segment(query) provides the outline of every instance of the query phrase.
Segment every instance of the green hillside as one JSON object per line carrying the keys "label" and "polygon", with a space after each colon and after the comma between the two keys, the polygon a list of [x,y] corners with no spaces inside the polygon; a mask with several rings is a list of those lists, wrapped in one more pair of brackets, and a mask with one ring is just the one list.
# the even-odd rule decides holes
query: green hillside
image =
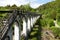
{"label": "green hillside", "polygon": [[[56,0],[51,2],[50,2],[46,4],[42,5],[38,8],[35,10],[37,10],[42,14],[42,18],[41,23],[42,27],[47,29],[50,30],[48,29],[52,30],[55,36],[56,37],[60,38],[60,0]],[[56,24],[59,26],[58,28],[56,25]],[[56,23],[53,22],[56,21]]]}
{"label": "green hillside", "polygon": [[[22,6],[17,7],[15,4],[11,6],[9,5],[8,5],[4,7],[0,7],[0,10],[14,10],[12,9],[22,10],[26,11],[37,12],[41,14],[42,14],[42,19],[39,20],[39,21],[41,25],[40,27],[42,27],[42,31],[43,30],[41,34],[43,35],[44,31],[48,31],[47,30],[52,32],[52,34],[53,34],[55,39],[60,40],[60,0],[56,0],[42,5],[41,5],[36,9],[31,8],[29,5],[30,4],[24,5],[20,5]],[[8,14],[0,14],[0,19],[6,18]],[[36,30],[36,29],[35,28],[35,30]],[[33,34],[33,33],[32,32],[32,34]]]}

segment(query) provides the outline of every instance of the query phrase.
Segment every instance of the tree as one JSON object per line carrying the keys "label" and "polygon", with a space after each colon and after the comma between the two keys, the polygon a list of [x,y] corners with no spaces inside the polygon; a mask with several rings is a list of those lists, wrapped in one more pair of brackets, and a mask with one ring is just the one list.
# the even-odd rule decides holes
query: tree
{"label": "tree", "polygon": [[17,6],[15,4],[11,6],[11,9],[17,9]]}

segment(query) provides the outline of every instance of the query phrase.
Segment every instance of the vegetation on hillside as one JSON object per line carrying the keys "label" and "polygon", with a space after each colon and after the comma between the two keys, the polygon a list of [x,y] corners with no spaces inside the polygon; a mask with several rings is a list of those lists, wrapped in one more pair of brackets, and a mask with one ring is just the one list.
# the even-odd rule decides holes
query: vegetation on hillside
{"label": "vegetation on hillside", "polygon": [[[36,9],[31,8],[29,4],[25,5],[20,5],[22,6],[17,7],[15,4],[11,6],[9,5],[8,5],[4,7],[0,7],[0,10],[13,10],[14,9],[27,11],[36,12],[40,12],[38,13],[42,14],[42,19],[40,20],[41,26],[41,27],[46,28],[47,28],[53,31],[53,33],[55,36],[56,38],[56,36],[60,38],[60,28],[56,28],[54,21],[57,21],[57,23],[60,27],[60,0],[56,0],[51,2],[50,2],[46,4],[41,5],[41,6]],[[5,17],[7,15],[5,14],[0,14],[0,18]]]}
{"label": "vegetation on hillside", "polygon": [[58,24],[60,28],[60,5],[60,0],[56,0],[51,2],[50,2],[46,4],[42,5],[38,8],[35,10],[37,10],[42,14],[42,18],[41,22],[42,26],[43,27],[47,28],[48,26],[48,29],[52,30],[55,36],[56,36],[60,38],[60,29],[56,27],[54,22],[54,21],[58,22],[56,24]]}

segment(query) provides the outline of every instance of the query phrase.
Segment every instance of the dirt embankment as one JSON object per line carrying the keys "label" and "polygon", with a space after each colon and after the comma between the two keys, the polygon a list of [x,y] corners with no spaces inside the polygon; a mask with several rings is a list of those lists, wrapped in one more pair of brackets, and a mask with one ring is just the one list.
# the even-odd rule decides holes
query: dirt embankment
{"label": "dirt embankment", "polygon": [[42,39],[40,40],[58,40],[60,39],[56,39],[52,31],[51,30],[43,29],[42,30]]}

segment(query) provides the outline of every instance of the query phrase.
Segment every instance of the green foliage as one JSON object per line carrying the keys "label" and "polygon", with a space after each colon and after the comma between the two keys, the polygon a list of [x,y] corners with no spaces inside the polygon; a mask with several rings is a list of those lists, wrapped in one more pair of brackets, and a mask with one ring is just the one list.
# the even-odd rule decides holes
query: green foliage
{"label": "green foliage", "polygon": [[57,23],[60,27],[60,21],[57,21]]}
{"label": "green foliage", "polygon": [[60,37],[60,28],[55,28],[57,27],[53,26],[50,28],[52,30],[55,36],[59,35],[57,36]]}
{"label": "green foliage", "polygon": [[[54,23],[52,19],[46,19],[47,25],[49,27],[54,26]],[[48,20],[49,20],[49,21],[48,22]]]}
{"label": "green foliage", "polygon": [[57,37],[57,34],[60,38],[60,28],[56,28],[54,22],[54,20],[57,20],[57,24],[60,25],[60,0],[55,0],[57,1],[53,1],[46,4],[42,5],[38,8],[35,10],[38,10],[42,15],[43,13],[41,21],[42,27],[46,26],[46,28],[49,27]]}
{"label": "green foliage", "polygon": [[45,20],[41,19],[43,20],[39,20],[42,22],[40,22],[42,26],[43,26],[47,25]]}
{"label": "green foliage", "polygon": [[35,37],[30,40],[37,40],[37,38]]}
{"label": "green foliage", "polygon": [[4,7],[1,7],[0,10],[10,10]]}
{"label": "green foliage", "polygon": [[18,8],[20,8],[20,10],[30,11],[35,12],[36,10],[30,7],[30,4],[26,4],[28,5],[22,5]]}
{"label": "green foliage", "polygon": [[58,13],[56,17],[57,21],[60,21],[60,13]]}
{"label": "green foliage", "polygon": [[[59,28],[55,28],[54,22],[52,21],[57,20],[59,25],[60,25],[60,0],[55,0],[57,1],[53,1],[46,4],[41,5],[39,8],[35,9],[31,8],[30,5],[31,4],[23,5],[19,6],[21,7],[17,7],[15,4],[11,6],[9,5],[8,5],[4,7],[0,7],[0,10],[10,10],[15,9],[27,11],[36,12],[40,12],[38,13],[42,14],[42,19],[37,21],[40,21],[41,25],[41,26],[45,27],[43,26],[49,27],[50,27],[50,28],[53,32],[55,35],[59,35],[60,37],[60,29]],[[0,18],[4,18],[7,14],[0,14]],[[36,33],[36,32],[35,31],[35,33]]]}
{"label": "green foliage", "polygon": [[42,5],[38,8],[37,9],[42,15],[43,13],[43,19],[41,20],[43,21],[42,24],[43,22],[42,26],[43,24],[46,25],[50,26],[55,24],[53,23],[52,19],[55,20],[60,21],[60,1],[58,0],[54,1],[53,1],[46,4]]}

